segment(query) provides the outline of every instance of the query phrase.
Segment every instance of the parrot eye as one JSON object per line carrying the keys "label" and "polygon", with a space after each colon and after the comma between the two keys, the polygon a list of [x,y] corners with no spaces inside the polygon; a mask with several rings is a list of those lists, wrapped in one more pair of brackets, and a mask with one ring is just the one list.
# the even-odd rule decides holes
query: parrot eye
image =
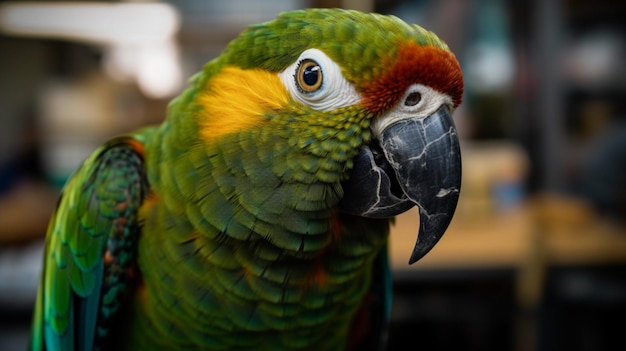
{"label": "parrot eye", "polygon": [[413,92],[409,94],[404,101],[404,104],[407,106],[413,106],[417,105],[420,102],[422,97],[420,93],[418,92]]}
{"label": "parrot eye", "polygon": [[351,106],[361,101],[361,96],[352,85],[345,78],[339,65],[319,49],[313,49],[303,51],[295,62],[294,62],[283,71],[278,73],[280,79],[295,101],[303,104],[313,109],[321,111],[328,111],[343,107]]}
{"label": "parrot eye", "polygon": [[307,59],[300,62],[298,66],[295,78],[299,89],[300,89],[305,93],[309,92],[313,92],[317,90],[321,87],[323,80],[323,73],[319,64],[313,60]]}

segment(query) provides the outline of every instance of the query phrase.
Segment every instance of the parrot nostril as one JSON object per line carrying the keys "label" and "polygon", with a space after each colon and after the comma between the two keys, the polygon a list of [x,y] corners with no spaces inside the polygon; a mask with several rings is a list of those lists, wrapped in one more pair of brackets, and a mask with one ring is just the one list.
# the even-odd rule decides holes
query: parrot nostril
{"label": "parrot nostril", "polygon": [[408,106],[414,106],[418,104],[421,100],[422,97],[420,93],[418,92],[411,92],[406,98],[404,102],[405,105]]}

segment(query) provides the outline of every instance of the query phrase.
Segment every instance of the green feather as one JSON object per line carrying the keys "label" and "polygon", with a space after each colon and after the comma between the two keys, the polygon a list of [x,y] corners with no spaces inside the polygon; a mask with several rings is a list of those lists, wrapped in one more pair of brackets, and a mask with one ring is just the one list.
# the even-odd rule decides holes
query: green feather
{"label": "green feather", "polygon": [[[34,315],[31,349],[42,350],[99,349],[106,344],[110,349],[319,350],[345,350],[354,316],[370,293],[383,300],[388,292],[373,283],[390,284],[383,280],[373,282],[374,263],[386,248],[390,220],[360,218],[341,214],[338,208],[359,148],[372,139],[370,124],[377,115],[360,104],[321,112],[287,97],[285,105],[255,112],[256,116],[235,116],[228,132],[206,129],[210,122],[227,116],[209,114],[204,97],[221,88],[208,84],[227,67],[240,69],[251,78],[265,70],[273,77],[295,62],[305,49],[320,49],[339,65],[343,76],[359,92],[388,69],[402,41],[448,49],[434,34],[393,17],[336,9],[310,9],[283,13],[272,21],[251,26],[189,81],[191,85],[169,104],[165,122],[115,139],[95,151],[68,181],[49,227],[44,270]],[[237,119],[252,118],[263,123],[241,123]],[[219,101],[231,107],[245,100]]]}

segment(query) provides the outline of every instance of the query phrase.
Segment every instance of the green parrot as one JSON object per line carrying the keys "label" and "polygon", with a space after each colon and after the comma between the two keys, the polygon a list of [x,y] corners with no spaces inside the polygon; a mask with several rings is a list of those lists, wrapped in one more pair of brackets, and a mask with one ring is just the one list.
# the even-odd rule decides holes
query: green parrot
{"label": "green parrot", "polygon": [[36,350],[383,350],[390,316],[391,280],[388,258],[388,236],[394,216],[417,205],[421,214],[417,240],[409,264],[419,260],[437,243],[454,215],[461,185],[461,159],[458,137],[451,115],[462,101],[463,77],[457,58],[434,33],[391,16],[338,9],[306,9],[282,13],[274,20],[248,27],[189,81],[191,85],[169,104],[165,122],[115,138],[98,148],[67,181],[48,229],[42,278],[34,310],[30,348]]}

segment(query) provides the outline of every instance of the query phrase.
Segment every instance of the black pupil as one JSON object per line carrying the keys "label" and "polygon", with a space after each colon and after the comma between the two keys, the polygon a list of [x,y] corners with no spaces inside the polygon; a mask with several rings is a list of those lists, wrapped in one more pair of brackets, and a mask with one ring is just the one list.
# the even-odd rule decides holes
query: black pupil
{"label": "black pupil", "polygon": [[421,98],[421,94],[418,92],[413,92],[408,95],[404,102],[406,106],[414,106],[418,104],[420,102]]}
{"label": "black pupil", "polygon": [[311,86],[315,85],[318,81],[319,79],[319,75],[320,67],[316,65],[313,65],[306,67],[303,72],[303,80],[306,84]]}

